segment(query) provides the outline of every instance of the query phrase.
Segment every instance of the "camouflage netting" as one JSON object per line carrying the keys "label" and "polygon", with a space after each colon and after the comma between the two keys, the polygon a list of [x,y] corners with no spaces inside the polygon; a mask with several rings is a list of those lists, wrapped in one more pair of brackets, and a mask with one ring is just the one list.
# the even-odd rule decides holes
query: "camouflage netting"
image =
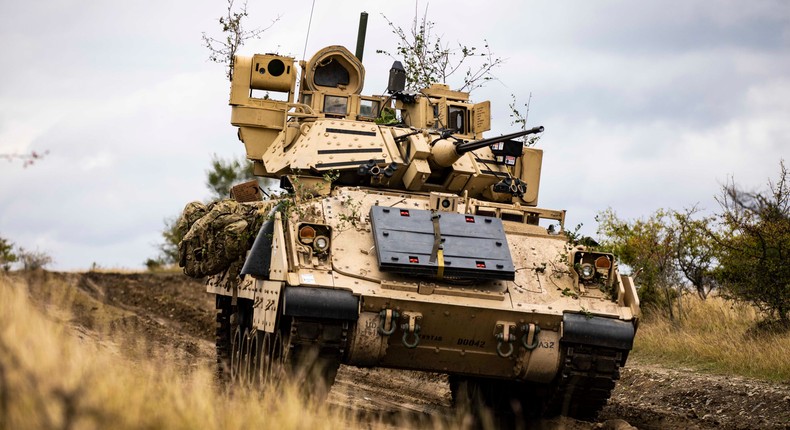
{"label": "camouflage netting", "polygon": [[221,282],[228,287],[234,284],[238,279],[247,250],[251,247],[255,238],[272,206],[272,202],[252,202],[240,203],[233,200],[221,200],[205,205],[197,201],[187,204],[178,222],[177,227],[183,238],[179,245],[179,266],[184,268],[184,273],[191,277],[200,278],[207,276],[220,275]]}

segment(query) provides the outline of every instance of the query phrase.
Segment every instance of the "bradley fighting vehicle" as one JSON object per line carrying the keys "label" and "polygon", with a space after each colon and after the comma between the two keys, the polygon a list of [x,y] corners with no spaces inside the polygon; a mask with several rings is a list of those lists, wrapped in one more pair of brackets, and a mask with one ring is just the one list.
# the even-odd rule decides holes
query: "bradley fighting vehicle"
{"label": "bradley fighting vehicle", "polygon": [[[218,312],[217,357],[223,373],[235,380],[266,382],[278,368],[293,369],[300,362],[308,383],[318,378],[331,385],[339,365],[376,366],[447,373],[454,399],[476,398],[494,409],[508,410],[516,400],[526,412],[593,417],[607,400],[630,351],[641,311],[632,279],[619,273],[614,255],[570,244],[564,228],[565,211],[538,208],[542,150],[528,147],[515,138],[543,131],[543,126],[495,137],[482,136],[490,127],[490,102],[471,103],[469,95],[436,83],[414,95],[403,93],[405,74],[398,61],[390,71],[388,96],[362,96],[365,70],[359,58],[341,46],[327,46],[305,62],[274,54],[236,57],[230,97],[232,119],[256,175],[277,179],[290,194],[270,199],[263,227],[253,233],[237,283],[208,282],[208,292],[216,295]],[[297,67],[302,70],[296,95]],[[283,101],[269,97],[281,92]]]}

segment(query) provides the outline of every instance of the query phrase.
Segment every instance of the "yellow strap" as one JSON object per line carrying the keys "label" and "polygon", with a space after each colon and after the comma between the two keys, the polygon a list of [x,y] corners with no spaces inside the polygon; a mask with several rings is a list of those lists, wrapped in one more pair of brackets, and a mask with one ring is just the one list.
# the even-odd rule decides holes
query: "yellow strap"
{"label": "yellow strap", "polygon": [[437,253],[438,265],[437,277],[441,279],[442,278],[443,278],[444,265],[443,250],[439,249]]}

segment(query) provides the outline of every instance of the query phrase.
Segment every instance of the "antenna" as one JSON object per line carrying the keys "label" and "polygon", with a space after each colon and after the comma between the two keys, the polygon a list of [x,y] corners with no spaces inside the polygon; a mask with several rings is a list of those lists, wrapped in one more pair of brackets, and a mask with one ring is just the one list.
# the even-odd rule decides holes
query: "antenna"
{"label": "antenna", "polygon": [[315,0],[313,0],[311,8],[311,11],[308,26],[304,47],[302,59],[303,61],[305,60],[306,50],[309,38],[309,36],[312,20],[315,3]]}
{"label": "antenna", "polygon": [[362,12],[360,15],[359,25],[355,55],[360,62],[362,61],[364,49],[368,16],[367,12]]}

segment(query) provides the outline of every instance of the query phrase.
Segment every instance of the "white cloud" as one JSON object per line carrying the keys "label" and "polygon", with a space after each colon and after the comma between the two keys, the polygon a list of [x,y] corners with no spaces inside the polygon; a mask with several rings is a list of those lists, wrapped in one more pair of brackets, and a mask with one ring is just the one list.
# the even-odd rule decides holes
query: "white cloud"
{"label": "white cloud", "polygon": [[[508,58],[496,81],[475,92],[473,99],[493,101],[493,134],[510,130],[507,106],[512,92],[523,102],[533,93],[529,122],[547,127],[540,144],[545,153],[540,205],[568,209],[569,224],[584,222],[588,234],[594,233],[593,213],[610,205],[626,218],[646,215],[660,207],[715,206],[712,197],[730,174],[746,187],[759,188],[777,172],[779,157],[790,158],[790,57],[783,55],[790,43],[790,15],[786,1],[764,1],[744,7],[738,2],[679,1],[638,3],[617,1],[593,2],[506,1],[487,9],[461,7],[451,0],[431,1],[429,15],[446,41],[478,45],[486,38],[494,52]],[[0,167],[0,234],[24,246],[52,252],[58,268],[85,268],[94,261],[103,266],[137,267],[154,253],[164,217],[175,215],[187,202],[207,195],[203,182],[211,154],[236,157],[244,152],[229,121],[228,88],[221,66],[207,62],[200,40],[201,31],[213,31],[225,5],[178,2],[90,3],[50,0],[44,6],[9,2],[0,21],[0,35],[13,66],[0,69],[0,151],[50,150],[51,154],[31,168],[3,163]],[[274,51],[302,58],[311,1],[299,0],[286,4],[249,3],[250,25],[268,25],[270,19],[281,14],[281,21],[242,50],[245,54]],[[413,3],[365,4],[370,15],[365,54],[367,93],[382,93],[392,59],[375,53],[376,49],[393,47],[395,42],[380,13],[406,27],[412,22]],[[328,44],[342,44],[353,50],[360,7],[357,1],[316,2],[307,55]]]}
{"label": "white cloud", "polygon": [[7,122],[0,127],[0,153],[24,153],[30,148],[33,141],[41,135],[41,124],[34,120],[23,120],[15,119]]}
{"label": "white cloud", "polygon": [[115,164],[115,157],[105,152],[85,158],[80,164],[80,168],[84,171],[105,170],[111,167]]}

